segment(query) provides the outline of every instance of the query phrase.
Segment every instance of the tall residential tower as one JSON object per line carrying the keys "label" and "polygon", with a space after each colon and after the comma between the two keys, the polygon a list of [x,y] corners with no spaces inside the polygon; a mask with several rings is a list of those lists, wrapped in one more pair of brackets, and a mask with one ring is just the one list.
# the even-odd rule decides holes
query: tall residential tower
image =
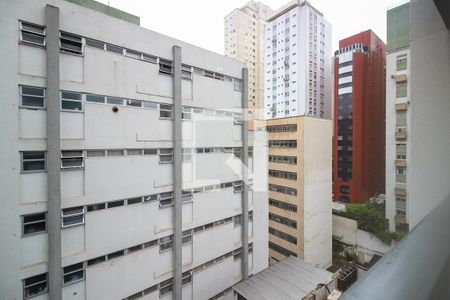
{"label": "tall residential tower", "polygon": [[335,52],[334,76],[335,80],[334,99],[334,155],[333,184],[334,200],[344,202],[363,202],[378,193],[384,193],[385,127],[385,69],[386,47],[382,40],[375,35],[372,31],[368,30],[342,40],[338,43],[340,49]]}
{"label": "tall residential tower", "polygon": [[331,26],[325,19],[323,15],[306,0],[294,0],[273,13],[267,23],[265,33],[265,82],[264,115],[265,119],[280,118],[294,116],[308,116],[331,119]]}
{"label": "tall residential tower", "polygon": [[248,104],[249,111],[255,119],[263,120],[263,116],[264,102],[264,30],[267,18],[273,12],[269,7],[260,2],[250,1],[245,6],[235,9],[225,17],[224,35],[225,47],[225,55],[243,61],[249,71],[248,95],[249,99]]}

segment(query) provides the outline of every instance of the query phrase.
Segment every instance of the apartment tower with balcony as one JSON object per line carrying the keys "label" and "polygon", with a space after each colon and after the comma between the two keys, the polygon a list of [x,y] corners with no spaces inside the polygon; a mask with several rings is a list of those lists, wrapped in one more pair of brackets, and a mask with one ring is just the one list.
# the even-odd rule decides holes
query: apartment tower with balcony
{"label": "apartment tower with balcony", "polygon": [[413,229],[428,213],[450,194],[450,157],[447,152],[450,147],[450,123],[448,115],[450,108],[449,96],[450,92],[449,80],[450,76],[450,21],[447,1],[413,0],[387,11],[387,46],[386,131],[386,216],[389,221],[390,229],[404,231]]}
{"label": "apartment tower with balcony", "polygon": [[268,20],[265,31],[265,74],[264,115],[265,119],[280,118],[294,116],[307,116],[331,119],[331,25],[325,20],[324,16],[307,1],[303,0],[296,0],[290,2],[272,14]]}
{"label": "apartment tower with balcony", "polygon": [[233,299],[231,287],[242,279],[267,267],[268,246],[267,219],[267,191],[252,188],[258,183],[251,173],[266,174],[265,160],[253,161],[252,156],[265,157],[264,147],[252,147],[253,139],[242,110],[247,104],[247,71],[242,63],[140,27],[139,18],[93,1],[35,0],[1,1],[0,8],[0,53],[4,60],[0,85],[4,106],[0,113],[3,124],[0,128],[0,171],[2,208],[0,212],[0,294],[2,299],[108,299]]}
{"label": "apartment tower with balcony", "polygon": [[384,193],[385,129],[385,81],[386,47],[383,41],[372,31],[368,30],[339,41],[339,50],[335,51],[334,78],[334,137],[333,188],[334,200],[347,203],[362,202],[379,193]]}
{"label": "apartment tower with balcony", "polygon": [[225,55],[239,60],[245,63],[249,73],[248,92],[248,105],[250,116],[255,119],[263,120],[264,102],[264,30],[267,19],[272,12],[272,9],[260,2],[250,1],[242,7],[235,9],[224,18],[224,51]]}
{"label": "apartment tower with balcony", "polygon": [[332,238],[331,222],[332,158],[332,120],[302,116],[267,120],[267,129],[269,142],[269,166],[268,171],[269,181],[269,254],[271,262],[280,261],[291,255],[298,257],[317,266],[324,267],[330,267],[332,258],[331,248]]}

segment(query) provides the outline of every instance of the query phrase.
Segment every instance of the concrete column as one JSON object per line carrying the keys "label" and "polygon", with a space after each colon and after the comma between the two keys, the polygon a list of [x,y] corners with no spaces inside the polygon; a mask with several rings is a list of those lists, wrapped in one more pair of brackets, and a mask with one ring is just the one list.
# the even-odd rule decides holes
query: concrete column
{"label": "concrete column", "polygon": [[242,255],[241,264],[243,278],[241,279],[245,280],[248,276],[248,233],[249,235],[248,226],[248,155],[248,69],[244,68],[242,71],[242,98],[243,122],[241,127],[242,133],[242,138],[243,152],[241,158],[242,164],[242,178],[243,182],[242,203],[241,227],[242,245]]}
{"label": "concrete column", "polygon": [[173,61],[174,65],[173,88],[174,99],[173,112],[173,143],[174,147],[173,164],[173,180],[174,202],[173,212],[174,228],[173,256],[174,280],[173,290],[174,294],[173,300],[182,300],[182,204],[181,200],[182,194],[182,100],[181,87],[182,83],[181,74],[181,47],[177,46],[173,46]]}
{"label": "concrete column", "polygon": [[49,247],[49,260],[48,269],[49,279],[48,283],[49,287],[49,300],[58,300],[62,299],[62,270],[61,237],[61,176],[60,157],[61,153],[60,144],[60,98],[59,94],[60,86],[60,65],[59,58],[60,54],[59,43],[59,8],[47,4],[46,9],[46,37],[47,71],[46,103],[47,115],[47,164],[48,186],[48,225]]}

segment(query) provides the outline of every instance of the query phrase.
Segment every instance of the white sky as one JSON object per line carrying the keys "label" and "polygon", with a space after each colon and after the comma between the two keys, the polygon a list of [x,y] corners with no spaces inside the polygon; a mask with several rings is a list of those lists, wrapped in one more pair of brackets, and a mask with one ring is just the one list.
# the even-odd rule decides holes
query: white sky
{"label": "white sky", "polygon": [[[224,17],[235,8],[245,5],[248,0],[96,0],[140,17],[142,27],[170,36],[218,53],[223,54],[224,32]],[[382,40],[386,42],[386,10],[404,1],[399,0],[310,0],[313,6],[323,13],[325,17],[332,26],[332,52],[337,49],[339,40],[368,29],[372,29]],[[290,1],[288,0],[260,0],[265,4],[275,10]]]}

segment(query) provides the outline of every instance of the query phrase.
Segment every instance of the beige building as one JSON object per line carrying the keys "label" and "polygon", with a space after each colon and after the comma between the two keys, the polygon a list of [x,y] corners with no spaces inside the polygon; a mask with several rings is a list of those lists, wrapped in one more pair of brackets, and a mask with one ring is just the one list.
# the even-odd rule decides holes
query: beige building
{"label": "beige building", "polygon": [[291,254],[317,266],[326,267],[331,265],[332,255],[331,251],[332,233],[331,223],[332,155],[332,120],[322,119],[303,116],[268,120],[267,124],[269,155],[269,254],[271,262],[282,260]]}
{"label": "beige building", "polygon": [[266,20],[272,11],[269,7],[260,2],[250,1],[245,6],[235,9],[225,17],[224,36],[224,43],[225,55],[245,62],[249,72],[249,101],[248,106],[250,111],[256,119],[263,119],[264,91],[264,31]]}

